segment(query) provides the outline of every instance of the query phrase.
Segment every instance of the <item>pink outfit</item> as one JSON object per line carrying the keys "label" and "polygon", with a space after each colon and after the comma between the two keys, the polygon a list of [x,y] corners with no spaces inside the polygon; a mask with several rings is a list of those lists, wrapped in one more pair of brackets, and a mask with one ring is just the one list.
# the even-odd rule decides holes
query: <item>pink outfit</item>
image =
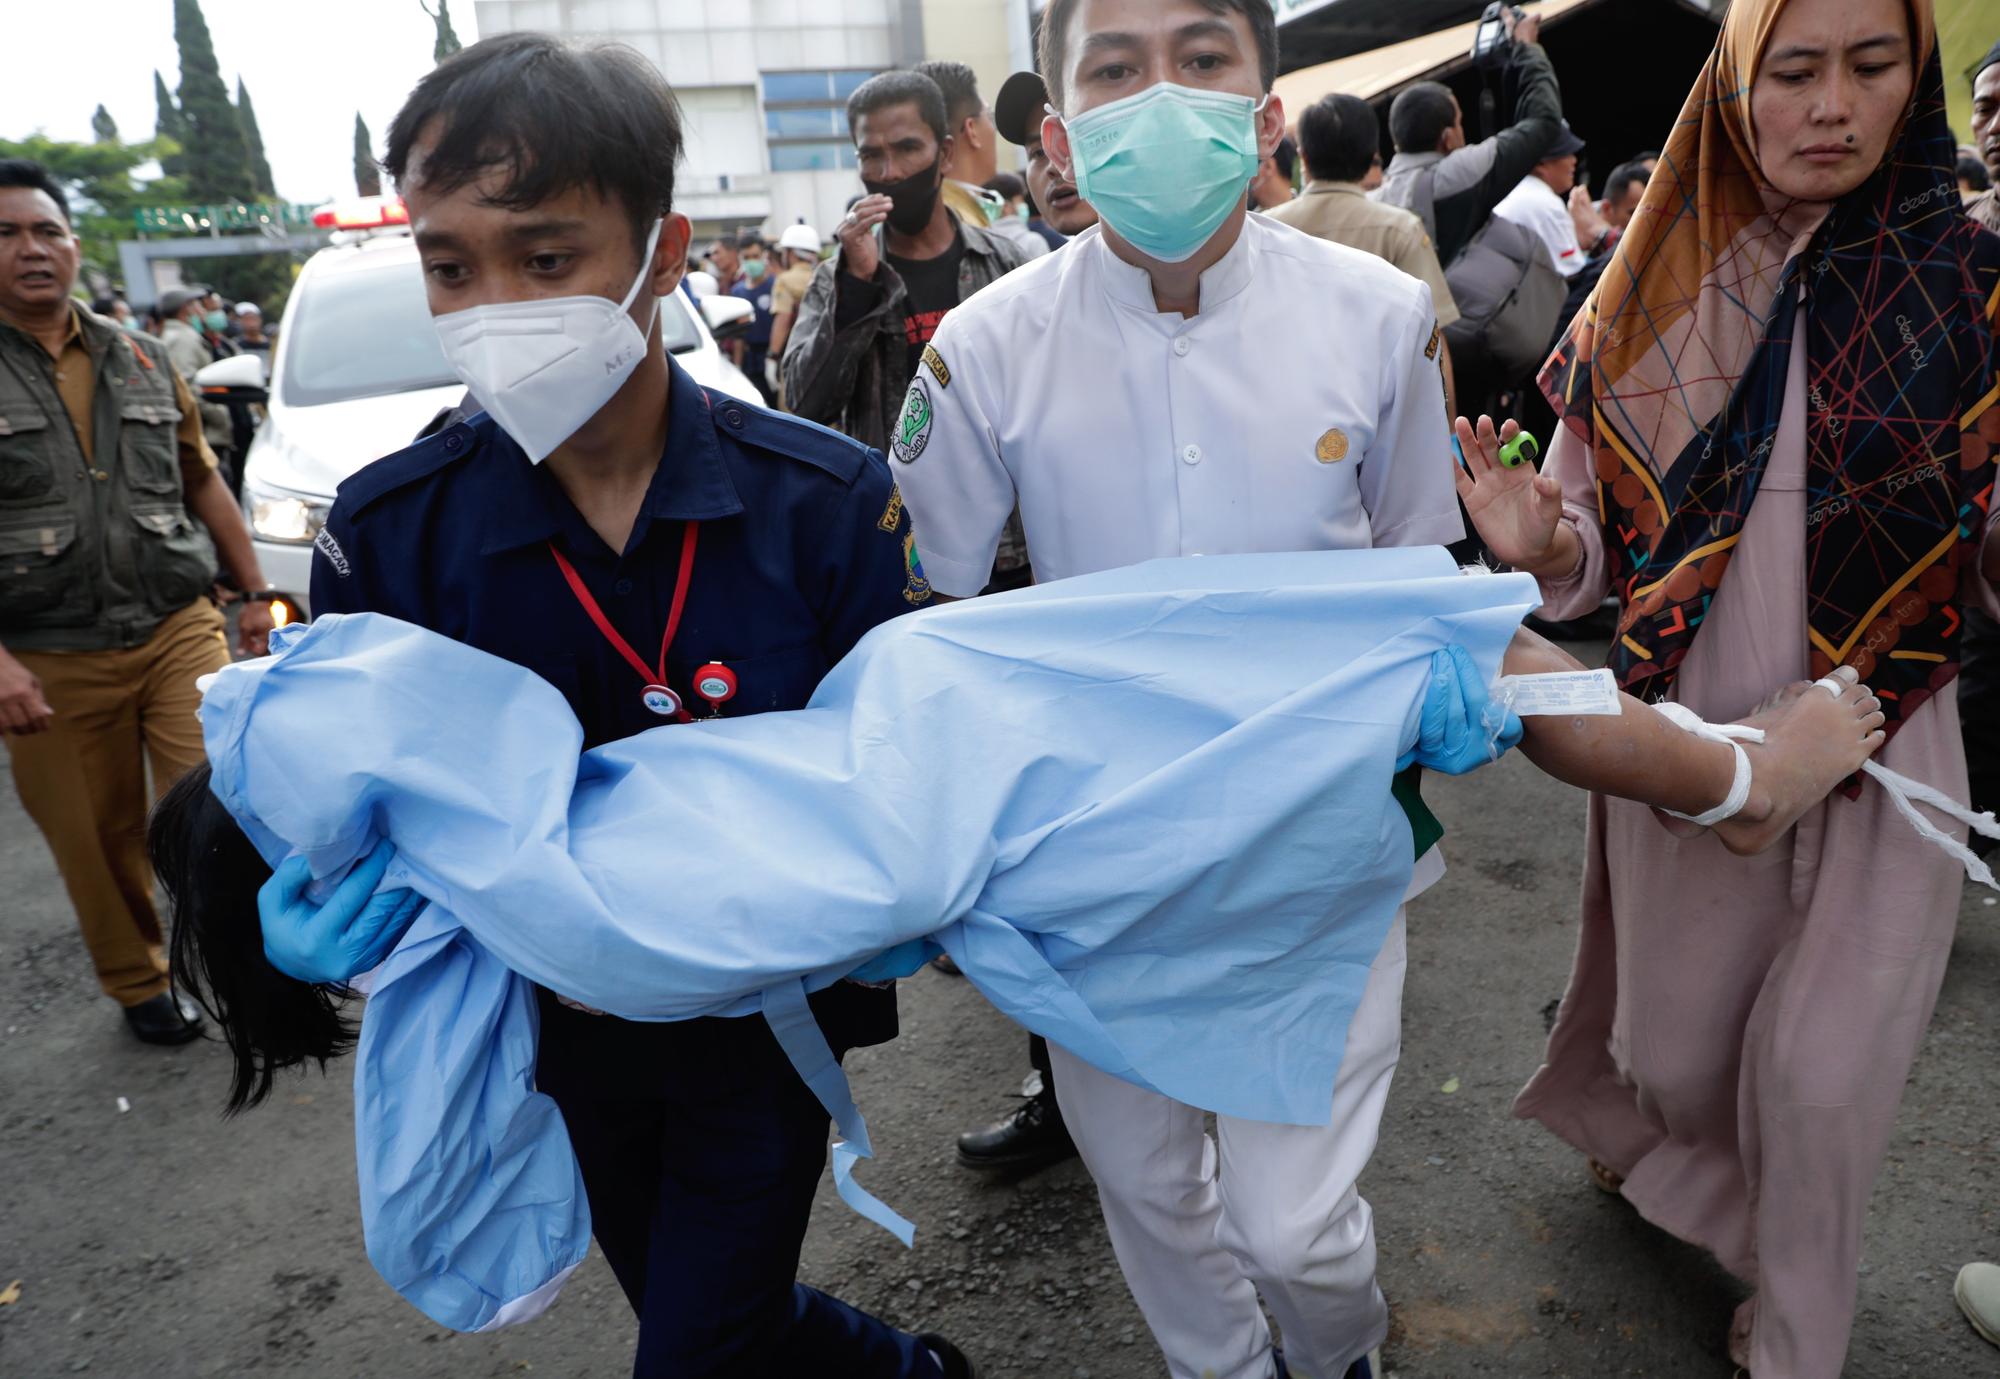
{"label": "pink outfit", "polygon": [[[1736,858],[1710,833],[1678,840],[1643,806],[1595,795],[1590,800],[1581,936],[1572,977],[1542,1066],[1514,1107],[1626,1177],[1623,1195],[1652,1223],[1705,1248],[1757,1290],[1749,1366],[1756,1379],[1839,1379],[1852,1323],[1865,1212],[1910,1069],[1933,1010],[1952,943],[1963,881],[1959,864],[1919,839],[1872,781],[1856,801],[1837,794],[1805,816],[1791,835],[1761,857]],[[1780,432],[1730,569],[1680,671],[1673,697],[1714,723],[1743,718],[1782,686],[1807,678],[1805,350],[1794,351]],[[1600,604],[1610,581],[1591,452],[1564,427],[1548,458],[1585,555],[1572,575],[1543,583],[1546,618],[1575,618]],[[1964,801],[1969,793],[1954,686],[1920,706],[1880,755],[1884,765]],[[1969,570],[1963,595],[1993,606],[1994,594]]]}

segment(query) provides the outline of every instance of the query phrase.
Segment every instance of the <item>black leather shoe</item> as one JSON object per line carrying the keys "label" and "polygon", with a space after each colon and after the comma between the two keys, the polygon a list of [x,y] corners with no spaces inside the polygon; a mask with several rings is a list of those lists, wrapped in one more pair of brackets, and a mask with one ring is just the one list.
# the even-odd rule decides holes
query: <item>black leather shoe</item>
{"label": "black leather shoe", "polygon": [[203,1020],[202,1012],[190,1002],[170,991],[133,1006],[124,1007],[124,1016],[132,1034],[142,1042],[158,1045],[181,1045],[200,1037]]}
{"label": "black leather shoe", "polygon": [[919,1333],[916,1339],[936,1356],[941,1365],[945,1379],[978,1379],[978,1370],[972,1363],[955,1345],[936,1333]]}
{"label": "black leather shoe", "polygon": [[1064,1123],[1059,1105],[1051,1091],[1025,1097],[1016,1109],[994,1125],[960,1135],[957,1145],[960,1163],[978,1169],[1040,1168],[1076,1156],[1078,1151]]}

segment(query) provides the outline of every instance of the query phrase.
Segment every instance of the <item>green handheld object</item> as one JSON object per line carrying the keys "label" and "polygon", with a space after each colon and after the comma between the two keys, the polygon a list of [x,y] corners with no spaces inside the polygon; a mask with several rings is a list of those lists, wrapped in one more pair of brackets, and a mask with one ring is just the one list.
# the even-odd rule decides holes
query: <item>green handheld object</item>
{"label": "green handheld object", "polygon": [[1499,458],[1501,466],[1511,468],[1535,464],[1539,457],[1539,444],[1531,433],[1523,431],[1500,449]]}

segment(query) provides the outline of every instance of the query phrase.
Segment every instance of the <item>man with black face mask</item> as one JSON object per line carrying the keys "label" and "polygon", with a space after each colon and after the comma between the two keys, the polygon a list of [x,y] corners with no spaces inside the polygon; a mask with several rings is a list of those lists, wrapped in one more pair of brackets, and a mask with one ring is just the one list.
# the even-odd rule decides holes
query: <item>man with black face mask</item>
{"label": "man with black face mask", "polygon": [[796,414],[831,427],[886,452],[911,379],[931,359],[928,343],[949,310],[1025,261],[1016,245],[952,215],[942,199],[943,166],[952,150],[943,91],[921,72],[885,72],[862,85],[848,101],[848,116],[866,195],[838,226],[838,252],[819,267],[798,315],[783,364],[787,398]]}

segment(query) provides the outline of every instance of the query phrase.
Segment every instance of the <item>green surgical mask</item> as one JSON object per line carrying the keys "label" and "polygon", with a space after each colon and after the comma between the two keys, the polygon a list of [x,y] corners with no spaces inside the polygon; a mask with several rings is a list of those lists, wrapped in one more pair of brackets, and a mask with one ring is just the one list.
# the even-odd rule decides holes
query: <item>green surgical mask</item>
{"label": "green surgical mask", "polygon": [[213,334],[221,334],[226,330],[228,323],[228,317],[225,311],[218,309],[206,312],[203,317],[204,324],[209,332]]}
{"label": "green surgical mask", "polygon": [[741,268],[745,275],[753,281],[761,279],[766,271],[767,265],[763,259],[747,259],[742,261]]}
{"label": "green surgical mask", "polygon": [[1235,212],[1259,163],[1256,116],[1268,103],[1232,93],[1201,91],[1164,81],[1137,94],[1066,119],[1079,193],[1126,242],[1161,262],[1178,263],[1193,257]]}

